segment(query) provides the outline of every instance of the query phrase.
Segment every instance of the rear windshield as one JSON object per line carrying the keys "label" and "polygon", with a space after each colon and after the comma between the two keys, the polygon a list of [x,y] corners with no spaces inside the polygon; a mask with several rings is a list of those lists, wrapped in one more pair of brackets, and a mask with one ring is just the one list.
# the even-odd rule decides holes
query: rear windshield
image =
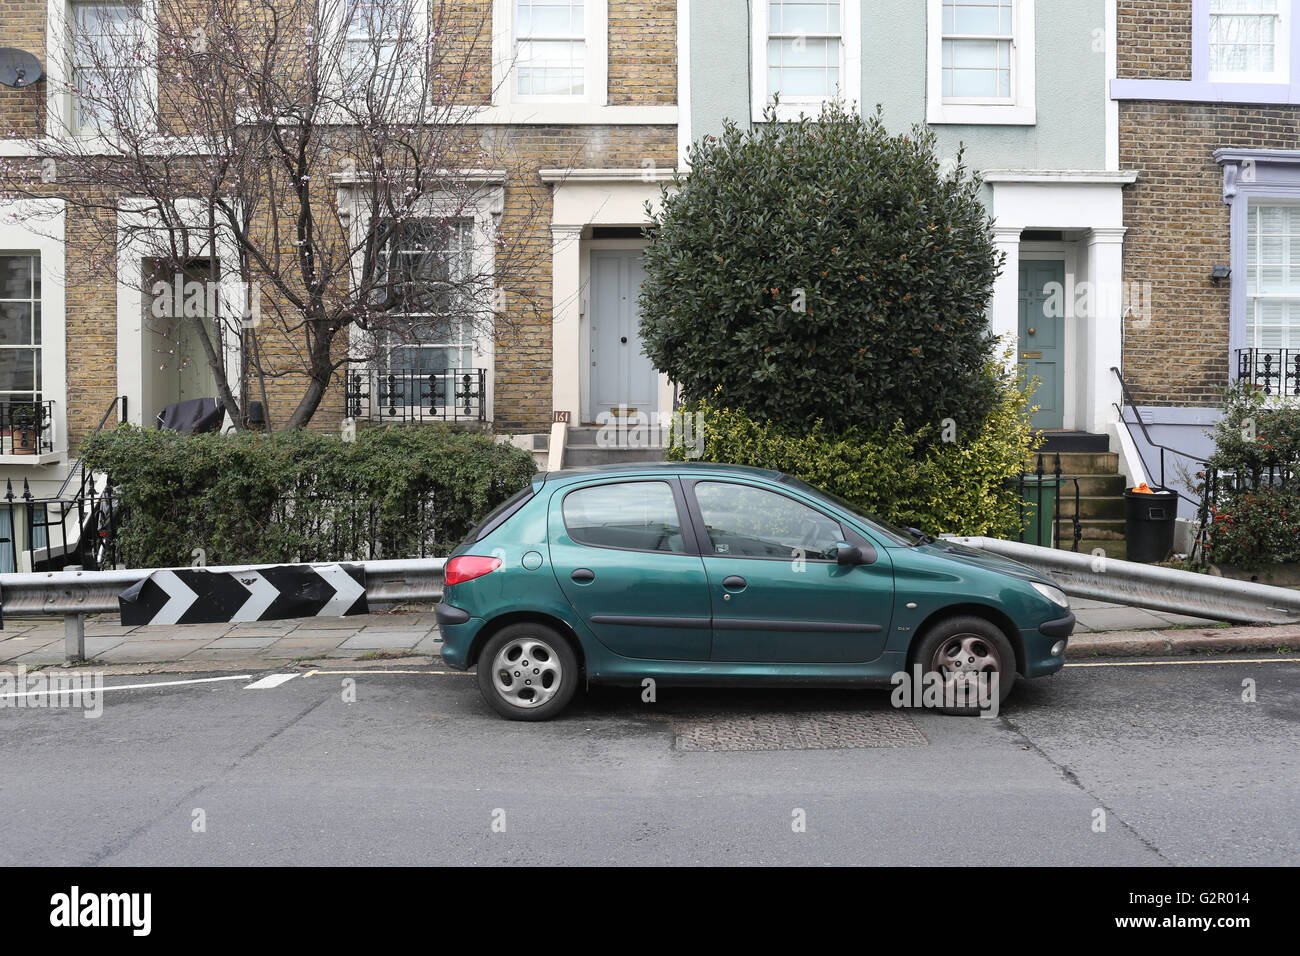
{"label": "rear windshield", "polygon": [[476,542],[484,538],[511,517],[526,503],[534,496],[535,491],[531,481],[528,486],[521,490],[491,511],[471,530],[463,543],[471,543]]}

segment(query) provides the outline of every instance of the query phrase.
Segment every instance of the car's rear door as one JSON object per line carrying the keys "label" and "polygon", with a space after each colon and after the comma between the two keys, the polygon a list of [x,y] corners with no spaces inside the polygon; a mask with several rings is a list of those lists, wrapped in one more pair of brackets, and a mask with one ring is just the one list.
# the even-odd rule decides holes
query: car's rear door
{"label": "car's rear door", "polygon": [[839,663],[875,661],[883,651],[891,621],[893,598],[893,566],[884,548],[877,549],[874,563],[844,567],[835,562],[836,545],[866,541],[831,515],[789,495],[756,484],[722,479],[684,480],[683,484],[707,573],[713,621],[712,661],[746,662]]}
{"label": "car's rear door", "polygon": [[652,660],[709,660],[711,632],[708,584],[698,546],[689,525],[680,483],[676,478],[617,477],[559,488],[550,499],[548,520],[551,561],[563,594],[603,645],[621,656]]}

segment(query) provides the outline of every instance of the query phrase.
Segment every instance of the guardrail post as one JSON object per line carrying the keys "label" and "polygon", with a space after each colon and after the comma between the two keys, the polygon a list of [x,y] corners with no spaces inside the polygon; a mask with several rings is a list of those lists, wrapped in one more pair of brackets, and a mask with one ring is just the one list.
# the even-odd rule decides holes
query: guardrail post
{"label": "guardrail post", "polygon": [[65,614],[65,656],[69,663],[85,661],[85,614]]}

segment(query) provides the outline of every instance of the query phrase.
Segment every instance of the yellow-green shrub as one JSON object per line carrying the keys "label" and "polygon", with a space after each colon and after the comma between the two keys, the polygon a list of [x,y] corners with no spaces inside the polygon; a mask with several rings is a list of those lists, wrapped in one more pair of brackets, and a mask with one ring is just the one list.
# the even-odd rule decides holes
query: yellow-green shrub
{"label": "yellow-green shrub", "polygon": [[865,513],[895,525],[916,527],[931,534],[945,533],[1013,538],[1020,530],[1019,492],[1015,484],[1029,454],[1040,444],[1029,428],[1030,400],[1024,382],[998,376],[997,398],[991,412],[976,426],[963,431],[960,422],[948,422],[948,435],[930,424],[909,432],[900,420],[889,431],[829,431],[820,421],[810,429],[754,420],[744,412],[702,400],[684,407],[684,413],[702,415],[702,456],[695,441],[685,446],[676,432],[668,457],[683,461],[689,456],[707,461],[771,468],[791,475],[848,500]]}

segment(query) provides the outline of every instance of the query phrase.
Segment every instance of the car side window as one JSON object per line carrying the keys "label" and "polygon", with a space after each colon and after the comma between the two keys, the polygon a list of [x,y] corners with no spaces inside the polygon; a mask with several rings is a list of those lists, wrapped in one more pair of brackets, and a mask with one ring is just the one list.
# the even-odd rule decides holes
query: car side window
{"label": "car side window", "polygon": [[570,537],[577,543],[599,547],[643,551],[686,553],[678,512],[671,487],[665,482],[641,481],[605,484],[576,490],[565,495],[562,508],[564,523]]}
{"label": "car side window", "polygon": [[801,557],[814,560],[835,560],[837,543],[845,540],[839,523],[815,510],[783,495],[746,485],[702,481],[695,484],[694,491],[706,528],[711,554],[741,557],[779,558],[786,559]]}

